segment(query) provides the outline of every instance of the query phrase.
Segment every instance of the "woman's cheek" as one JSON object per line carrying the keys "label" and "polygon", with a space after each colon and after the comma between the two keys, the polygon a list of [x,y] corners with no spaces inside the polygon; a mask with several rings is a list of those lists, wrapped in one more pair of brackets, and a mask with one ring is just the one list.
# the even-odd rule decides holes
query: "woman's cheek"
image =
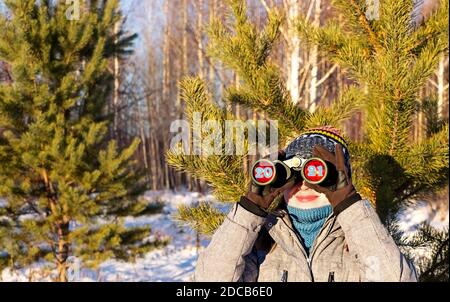
{"label": "woman's cheek", "polygon": [[284,201],[285,199],[286,203],[289,203],[289,192],[292,190],[287,190],[285,191],[284,191],[283,195],[284,197]]}
{"label": "woman's cheek", "polygon": [[288,204],[292,198],[296,195],[294,194],[299,190],[298,184],[297,186],[293,186],[292,188],[288,189],[283,192],[284,198],[284,199]]}

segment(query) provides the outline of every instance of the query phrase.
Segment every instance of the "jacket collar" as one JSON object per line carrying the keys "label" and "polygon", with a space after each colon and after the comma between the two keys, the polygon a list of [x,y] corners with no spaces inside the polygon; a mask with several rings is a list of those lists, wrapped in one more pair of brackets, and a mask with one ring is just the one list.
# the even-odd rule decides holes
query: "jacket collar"
{"label": "jacket collar", "polygon": [[299,257],[299,255],[303,255],[306,260],[312,257],[322,241],[331,233],[337,231],[340,227],[336,222],[335,224],[336,217],[333,213],[328,216],[316,238],[311,249],[310,255],[307,253],[298,235],[295,231],[286,209],[280,209],[269,215],[266,220],[265,225],[266,228],[273,239],[285,252],[295,257]]}

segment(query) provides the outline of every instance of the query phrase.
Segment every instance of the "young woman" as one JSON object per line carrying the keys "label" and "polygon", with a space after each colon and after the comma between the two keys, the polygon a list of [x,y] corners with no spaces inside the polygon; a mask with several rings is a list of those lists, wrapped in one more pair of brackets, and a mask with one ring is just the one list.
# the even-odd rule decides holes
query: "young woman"
{"label": "young woman", "polygon": [[[336,129],[328,127],[311,129],[298,137],[279,155],[281,160],[287,160],[295,156],[305,159],[318,157],[333,164],[336,168],[338,175],[335,185],[327,187],[310,184],[300,178],[277,189],[272,189],[263,194],[250,189],[232,209],[214,235],[208,247],[200,254],[195,273],[195,281],[279,281],[283,282],[298,281],[323,282],[346,281],[417,281],[416,273],[413,266],[402,254],[385,228],[368,200],[363,200],[356,191],[351,180],[350,156],[345,142]],[[284,200],[276,211],[266,211],[276,197],[283,193]]]}

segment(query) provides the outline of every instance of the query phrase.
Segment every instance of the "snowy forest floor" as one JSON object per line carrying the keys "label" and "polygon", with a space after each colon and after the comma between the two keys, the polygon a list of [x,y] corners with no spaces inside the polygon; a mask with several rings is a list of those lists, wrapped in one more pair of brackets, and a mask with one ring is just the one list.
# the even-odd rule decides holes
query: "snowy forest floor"
{"label": "snowy forest floor", "polygon": [[[139,226],[150,225],[153,235],[162,238],[170,238],[169,244],[160,249],[149,252],[143,257],[136,259],[135,263],[112,260],[105,261],[95,270],[80,267],[76,260],[72,258],[69,280],[75,281],[94,282],[116,281],[120,282],[127,281],[147,282],[156,281],[191,281],[198,256],[196,234],[189,228],[180,226],[173,216],[176,212],[179,205],[187,205],[202,201],[213,202],[226,213],[231,206],[215,202],[211,195],[201,195],[200,193],[183,191],[179,192],[163,191],[154,191],[145,193],[144,198],[149,202],[161,202],[165,205],[160,213],[147,216],[125,218],[126,226]],[[448,211],[441,211],[437,212],[422,202],[418,202],[415,206],[406,209],[400,213],[400,229],[408,236],[414,233],[417,226],[424,221],[430,222],[434,227],[441,228],[448,227],[449,223]],[[31,267],[25,269],[12,271],[7,268],[0,273],[0,281],[52,281],[49,273],[44,269],[45,264],[37,263]],[[202,237],[200,241],[200,250],[208,244],[209,240]]]}

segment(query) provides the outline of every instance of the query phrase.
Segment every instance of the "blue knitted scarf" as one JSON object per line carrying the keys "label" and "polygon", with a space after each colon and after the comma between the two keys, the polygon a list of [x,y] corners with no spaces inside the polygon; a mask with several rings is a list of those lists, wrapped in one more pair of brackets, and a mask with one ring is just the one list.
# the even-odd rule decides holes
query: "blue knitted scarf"
{"label": "blue knitted scarf", "polygon": [[301,209],[293,207],[288,205],[287,208],[295,229],[299,233],[308,252],[312,246],[313,243],[318,233],[321,229],[327,218],[332,212],[332,206],[330,205],[325,206],[317,208],[305,209]]}

